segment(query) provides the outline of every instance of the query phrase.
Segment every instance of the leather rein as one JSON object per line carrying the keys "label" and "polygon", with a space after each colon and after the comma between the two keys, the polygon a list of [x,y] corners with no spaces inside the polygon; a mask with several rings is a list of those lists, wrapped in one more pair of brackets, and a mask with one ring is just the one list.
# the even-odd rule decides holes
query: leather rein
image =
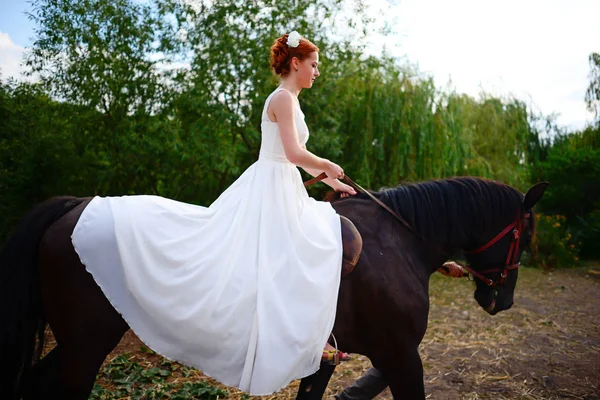
{"label": "leather rein", "polygon": [[[407,221],[385,204],[374,196],[367,190],[362,187],[356,183],[346,175],[341,179],[346,182],[357,191],[362,192],[366,194],[379,205],[387,211],[393,216],[404,226],[417,236],[419,236],[413,229]],[[327,176],[324,172],[316,177],[304,183],[305,186],[309,186],[315,183],[327,178]]]}
{"label": "leather rein", "polygon": [[[479,279],[487,285],[493,287],[504,284],[509,270],[519,269],[520,263],[516,261],[518,257],[521,234],[523,227],[522,220],[518,214],[515,219],[503,230],[496,236],[485,244],[473,250],[464,250],[465,254],[475,254],[482,253],[502,239],[507,233],[512,233],[510,246],[504,267],[490,269],[478,272],[473,269],[468,265],[461,266],[468,271],[472,277]],[[366,194],[379,205],[387,211],[393,216],[405,227],[414,234],[424,240],[411,226],[407,221],[367,190],[356,183],[346,175],[342,179],[356,190]],[[307,187],[328,177],[324,172],[303,184]],[[487,273],[494,273],[501,272],[500,278],[497,282],[483,275]],[[530,214],[525,214],[526,219]]]}

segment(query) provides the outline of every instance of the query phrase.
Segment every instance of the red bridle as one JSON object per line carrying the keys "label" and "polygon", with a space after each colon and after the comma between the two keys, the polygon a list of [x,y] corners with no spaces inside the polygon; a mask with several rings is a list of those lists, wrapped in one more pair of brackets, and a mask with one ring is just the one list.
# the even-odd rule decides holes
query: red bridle
{"label": "red bridle", "polygon": [[[473,276],[481,280],[489,286],[495,286],[503,284],[509,270],[519,269],[520,264],[517,260],[519,252],[519,247],[523,223],[521,218],[518,215],[513,222],[509,225],[495,237],[485,244],[478,248],[470,251],[465,251],[465,254],[475,254],[483,252],[492,246],[500,240],[507,234],[512,231],[511,241],[508,253],[504,267],[490,269],[478,272],[474,270],[467,265],[463,267]],[[491,279],[484,276],[485,273],[501,272],[500,280],[496,283]],[[528,214],[524,216],[527,218]]]}

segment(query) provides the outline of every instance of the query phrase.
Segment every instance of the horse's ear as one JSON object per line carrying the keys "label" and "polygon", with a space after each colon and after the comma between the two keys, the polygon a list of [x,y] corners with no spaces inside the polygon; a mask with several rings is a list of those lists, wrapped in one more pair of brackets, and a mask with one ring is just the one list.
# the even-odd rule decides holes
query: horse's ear
{"label": "horse's ear", "polygon": [[545,190],[549,184],[549,182],[540,182],[535,185],[528,190],[523,201],[524,210],[529,210],[540,200],[543,195]]}

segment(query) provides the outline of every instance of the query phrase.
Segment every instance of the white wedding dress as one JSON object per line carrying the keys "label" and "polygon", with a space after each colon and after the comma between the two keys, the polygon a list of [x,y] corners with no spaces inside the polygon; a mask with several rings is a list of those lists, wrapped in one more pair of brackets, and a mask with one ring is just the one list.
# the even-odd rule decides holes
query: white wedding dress
{"label": "white wedding dress", "polygon": [[[298,168],[286,159],[277,123],[270,121],[266,112],[270,100],[280,87],[267,98],[262,117],[262,141],[259,159],[207,208],[155,196],[95,197],[83,212],[72,234],[73,245],[81,260],[111,303],[145,344],[163,356],[197,368],[226,385],[237,387],[254,395],[271,394],[286,386],[294,379],[305,377],[318,370],[323,347],[333,327],[341,272],[342,249],[340,219],[329,203],[316,201],[307,195]],[[309,135],[301,108],[296,106],[295,117],[300,143],[305,144]]]}

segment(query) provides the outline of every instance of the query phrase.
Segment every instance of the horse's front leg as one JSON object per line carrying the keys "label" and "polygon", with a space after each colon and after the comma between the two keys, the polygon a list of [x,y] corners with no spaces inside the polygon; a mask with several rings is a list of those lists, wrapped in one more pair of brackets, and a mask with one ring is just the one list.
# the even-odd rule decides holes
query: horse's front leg
{"label": "horse's front leg", "polygon": [[394,399],[409,400],[421,400],[425,399],[425,395],[423,375],[423,368],[420,356],[416,347],[414,348],[406,349],[399,351],[389,353],[384,357],[372,360],[375,367],[381,372],[388,383]]}
{"label": "horse's front leg", "polygon": [[301,400],[320,400],[322,399],[330,379],[335,369],[334,365],[321,363],[320,369],[314,374],[302,379],[298,391],[296,399]]}

